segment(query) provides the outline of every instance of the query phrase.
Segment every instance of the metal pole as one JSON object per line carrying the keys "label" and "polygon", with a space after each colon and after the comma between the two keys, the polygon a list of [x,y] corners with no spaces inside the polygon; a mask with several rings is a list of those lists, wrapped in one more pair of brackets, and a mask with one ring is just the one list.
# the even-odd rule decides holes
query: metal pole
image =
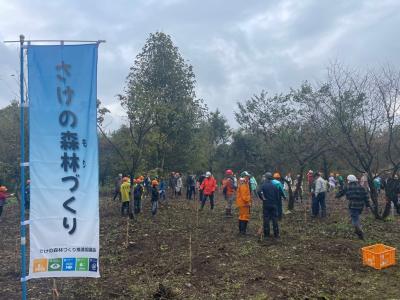
{"label": "metal pole", "polygon": [[20,247],[21,259],[21,275],[22,295],[22,299],[25,300],[27,299],[26,266],[26,246],[25,213],[25,159],[25,149],[24,144],[25,140],[24,136],[25,132],[24,127],[24,46],[24,36],[20,34],[20,174],[21,172],[20,190],[21,194],[20,213],[21,224],[20,225],[21,243]]}

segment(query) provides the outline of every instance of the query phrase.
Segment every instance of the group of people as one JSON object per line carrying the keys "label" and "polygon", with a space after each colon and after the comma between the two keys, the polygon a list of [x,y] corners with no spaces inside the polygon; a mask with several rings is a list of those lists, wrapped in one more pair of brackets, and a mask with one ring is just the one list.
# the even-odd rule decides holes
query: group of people
{"label": "group of people", "polygon": [[157,179],[151,180],[149,176],[140,176],[136,178],[132,179],[128,176],[123,177],[120,173],[116,179],[113,200],[120,197],[121,203],[121,216],[129,215],[132,219],[136,215],[141,213],[142,209],[142,200],[145,196],[150,195],[152,204],[151,209],[152,216],[155,216],[157,212],[159,199],[165,197],[165,189],[164,191],[161,189],[159,181]]}
{"label": "group of people", "polygon": [[[283,201],[288,199],[288,188],[297,185],[293,182],[289,173],[283,179],[278,172],[273,173],[267,172],[263,175],[260,186],[253,175],[246,171],[236,174],[228,168],[221,183],[222,192],[226,203],[225,208],[225,214],[228,218],[233,216],[233,207],[235,203],[238,211],[239,234],[246,234],[251,212],[252,202],[256,199],[261,199],[263,206],[263,231],[265,239],[270,236],[270,228],[271,222],[274,237],[279,238],[279,223],[283,215]],[[354,174],[347,175],[347,183],[341,174],[330,174],[328,180],[324,179],[320,172],[314,172],[310,170],[306,175],[311,201],[311,213],[314,218],[320,217],[325,218],[327,214],[326,197],[328,192],[334,192],[336,199],[345,196],[348,200],[349,214],[357,236],[363,240],[364,234],[361,227],[360,216],[365,206],[370,208],[368,185],[365,174],[358,180]],[[171,190],[168,197],[175,198],[181,196],[184,188],[182,174],[178,172],[172,172],[167,180],[156,176],[152,179],[147,175],[138,177],[132,180],[128,177],[123,177],[121,173],[116,180],[113,199],[120,198],[122,203],[121,210],[121,215],[133,215],[141,213],[142,207],[142,199],[149,196],[151,200],[151,212],[153,216],[157,213],[159,199],[166,199],[167,189]],[[185,181],[187,200],[196,199],[197,192],[200,205],[199,211],[203,210],[208,201],[212,211],[215,206],[215,193],[218,188],[218,182],[209,171],[199,176],[188,174]],[[399,179],[394,191],[396,199],[400,191],[400,184]],[[395,206],[400,215],[400,206],[396,200]],[[386,184],[380,179],[380,188]],[[389,179],[389,186],[394,184]],[[295,181],[299,180],[299,175]]]}

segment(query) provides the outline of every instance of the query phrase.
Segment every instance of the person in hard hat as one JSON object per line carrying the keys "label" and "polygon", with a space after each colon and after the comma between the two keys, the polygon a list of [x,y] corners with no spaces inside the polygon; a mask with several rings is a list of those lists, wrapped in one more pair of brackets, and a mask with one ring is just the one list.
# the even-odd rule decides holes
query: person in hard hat
{"label": "person in hard hat", "polygon": [[235,181],[233,177],[233,170],[229,169],[225,171],[225,179],[224,177],[222,188],[223,186],[223,192],[226,202],[226,208],[225,215],[228,216],[232,216],[232,208],[233,202],[235,198],[235,192],[237,187],[235,185]]}
{"label": "person in hard hat", "polygon": [[134,207],[134,214],[139,214],[141,211],[141,203],[144,192],[143,182],[142,177],[140,177],[135,180],[135,184],[133,189]]}
{"label": "person in hard hat", "polygon": [[270,224],[272,221],[273,231],[275,238],[279,238],[278,209],[278,204],[280,200],[280,193],[277,187],[272,183],[273,177],[270,172],[266,172],[264,176],[264,180],[258,192],[258,197],[262,200],[263,204],[263,224],[264,238],[268,239],[270,235]]}
{"label": "person in hard hat", "polygon": [[272,184],[274,184],[278,189],[280,198],[279,196],[279,199],[277,209],[278,219],[281,220],[283,215],[283,208],[282,199],[285,199],[286,201],[286,197],[284,192],[284,188],[282,182],[280,181],[281,179],[280,173],[276,172],[273,175]]}
{"label": "person in hard hat", "polygon": [[10,195],[7,192],[7,187],[5,186],[0,186],[0,217],[1,217],[3,210],[4,205],[5,205],[7,199]]}
{"label": "person in hard hat", "polygon": [[130,178],[128,177],[123,177],[122,179],[122,183],[120,189],[122,205],[121,208],[121,215],[123,216],[128,214],[129,212],[130,191]]}
{"label": "person in hard hat", "polygon": [[356,176],[352,175],[348,175],[347,179],[348,183],[347,187],[340,191],[336,194],[336,198],[341,198],[339,197],[345,196],[349,202],[348,209],[349,207],[349,212],[352,224],[354,227],[355,233],[360,239],[364,239],[364,235],[363,231],[361,227],[360,216],[364,207],[370,207],[368,196],[368,192],[358,183]]}
{"label": "person in hard hat", "polygon": [[122,174],[118,174],[118,177],[115,179],[114,184],[114,190],[113,201],[115,201],[117,197],[120,199],[121,199],[121,189],[122,181],[123,177]]}
{"label": "person in hard hat", "polygon": [[209,197],[210,201],[210,207],[212,211],[214,208],[214,195],[216,188],[217,184],[215,179],[212,175],[211,172],[207,171],[205,175],[205,179],[203,181],[200,186],[200,190],[202,190],[203,194],[201,206],[200,210],[203,210],[205,203]]}
{"label": "person in hard hat", "polygon": [[237,187],[236,206],[238,207],[239,211],[239,217],[238,215],[239,223],[239,233],[244,235],[245,234],[246,234],[247,229],[247,225],[250,218],[251,195],[251,194],[249,182],[248,177],[241,177],[239,180],[238,189]]}
{"label": "person in hard hat", "polygon": [[151,183],[152,188],[151,189],[151,197],[152,209],[151,207],[152,216],[155,216],[157,212],[158,206],[159,195],[158,186],[158,182],[157,180],[153,180]]}

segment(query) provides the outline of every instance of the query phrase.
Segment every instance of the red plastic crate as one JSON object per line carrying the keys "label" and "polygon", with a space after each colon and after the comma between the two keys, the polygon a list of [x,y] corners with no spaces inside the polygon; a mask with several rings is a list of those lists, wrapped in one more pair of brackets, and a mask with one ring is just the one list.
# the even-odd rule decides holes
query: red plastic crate
{"label": "red plastic crate", "polygon": [[391,247],[383,244],[376,244],[371,246],[363,247],[362,250],[363,265],[367,265],[379,270],[396,264],[396,248]]}

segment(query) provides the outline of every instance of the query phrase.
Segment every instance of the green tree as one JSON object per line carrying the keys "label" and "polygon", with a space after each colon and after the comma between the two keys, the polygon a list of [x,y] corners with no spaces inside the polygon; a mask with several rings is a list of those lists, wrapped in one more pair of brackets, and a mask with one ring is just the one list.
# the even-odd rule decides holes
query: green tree
{"label": "green tree", "polygon": [[188,149],[186,145],[191,143],[193,135],[193,130],[199,123],[202,117],[204,109],[201,100],[197,99],[195,93],[195,78],[192,66],[188,65],[181,56],[177,48],[173,43],[170,36],[161,32],[156,32],[148,38],[142,50],[137,56],[128,76],[125,95],[120,95],[121,104],[127,112],[129,123],[130,137],[133,142],[130,153],[131,161],[131,172],[135,173],[140,166],[145,148],[151,139],[152,145],[156,144],[156,153],[155,158],[157,166],[162,169],[173,166],[183,168]]}

